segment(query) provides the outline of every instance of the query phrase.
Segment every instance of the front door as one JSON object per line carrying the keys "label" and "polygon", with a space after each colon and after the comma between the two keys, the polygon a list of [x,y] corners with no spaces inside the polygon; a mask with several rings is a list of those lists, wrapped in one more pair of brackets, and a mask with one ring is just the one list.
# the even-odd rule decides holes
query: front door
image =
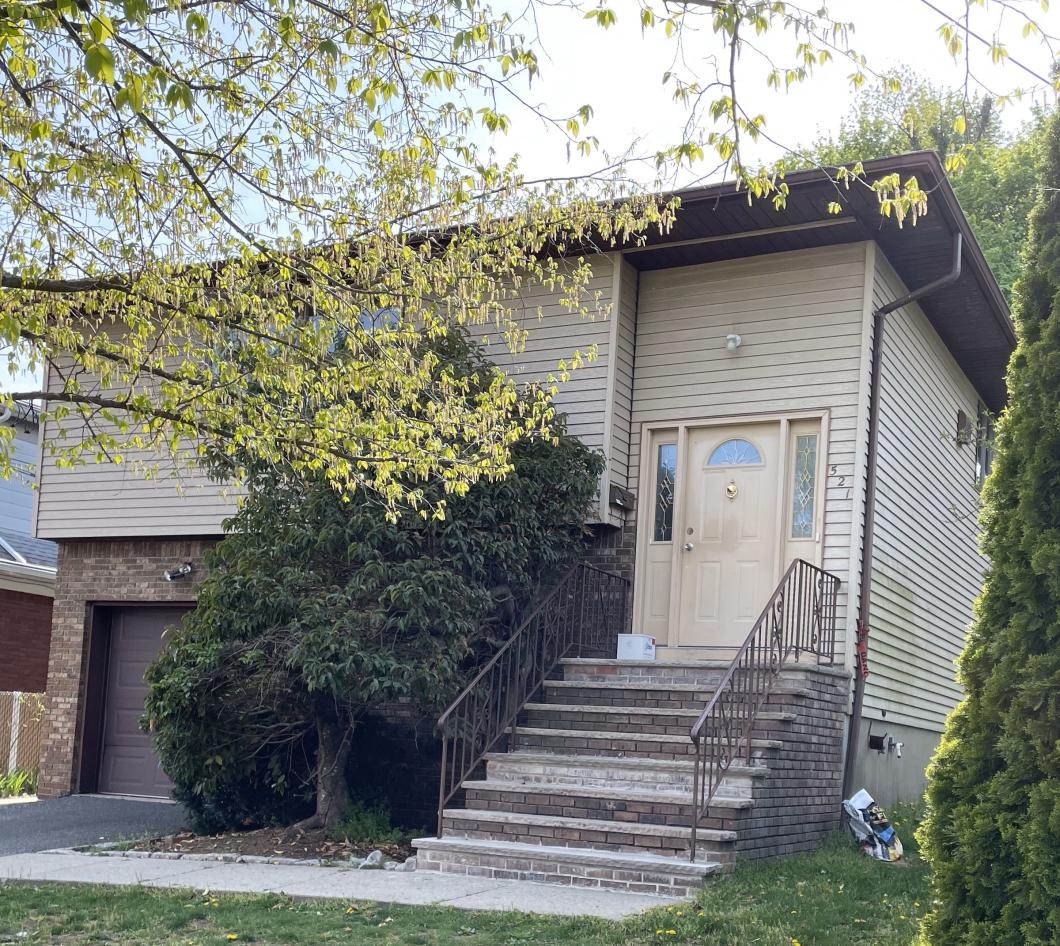
{"label": "front door", "polygon": [[744,641],[774,585],[778,545],[779,425],[763,423],[689,429],[684,467],[684,496],[682,521],[674,530],[679,575],[678,644],[684,646],[734,648]]}

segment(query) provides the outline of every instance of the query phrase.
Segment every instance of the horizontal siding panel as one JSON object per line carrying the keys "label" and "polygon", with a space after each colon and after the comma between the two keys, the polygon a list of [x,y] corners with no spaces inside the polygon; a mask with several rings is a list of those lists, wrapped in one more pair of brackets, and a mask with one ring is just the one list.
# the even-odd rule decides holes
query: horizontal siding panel
{"label": "horizontal siding panel", "polygon": [[[764,257],[641,273],[637,322],[629,481],[635,489],[639,469],[642,423],[661,422],[829,410],[828,463],[836,475],[827,477],[824,495],[823,566],[840,577],[840,628],[845,625],[853,493],[865,281],[865,245],[859,244],[774,254]],[[737,354],[725,350],[725,335],[739,333],[745,341]]]}
{"label": "horizontal siding panel", "polygon": [[[55,538],[220,535],[222,520],[235,512],[239,491],[210,481],[198,467],[176,470],[169,456],[145,455],[138,457],[148,467],[161,463],[155,478],[147,479],[131,457],[121,465],[88,463],[72,467],[58,468],[54,457],[45,450],[36,527],[40,537]],[[558,383],[557,409],[568,415],[568,430],[595,449],[602,449],[609,335],[612,264],[609,257],[599,256],[586,296],[600,299],[587,305],[597,316],[589,319],[566,310],[554,292],[542,286],[523,286],[507,304],[520,325],[528,333],[524,348],[514,353],[509,350],[500,332],[491,326],[471,327],[472,338],[488,341],[485,352],[511,376],[520,381],[543,380],[558,373],[558,363],[595,344],[598,357],[572,372],[569,381]],[[81,436],[80,421],[68,420],[60,434],[64,437]],[[46,436],[53,437],[60,433],[51,423]]]}
{"label": "horizontal siding panel", "polygon": [[[977,512],[978,498],[974,483],[974,447],[955,444],[957,410],[962,410],[974,423],[979,397],[918,306],[912,304],[887,316],[881,392],[875,552],[871,577],[870,612],[870,676],[866,685],[866,713],[937,731],[961,695],[955,679],[955,661],[963,644],[986,564],[978,549]],[[874,304],[884,305],[907,290],[881,255],[874,281]]]}

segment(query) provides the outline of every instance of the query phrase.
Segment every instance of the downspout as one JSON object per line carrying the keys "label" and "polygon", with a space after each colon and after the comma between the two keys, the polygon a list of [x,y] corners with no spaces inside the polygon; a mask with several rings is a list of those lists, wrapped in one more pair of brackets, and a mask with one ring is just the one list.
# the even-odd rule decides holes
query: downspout
{"label": "downspout", "polygon": [[859,590],[859,602],[856,634],[854,698],[848,733],[843,782],[843,795],[848,798],[854,789],[852,783],[854,763],[859,740],[866,679],[868,675],[867,646],[869,633],[871,574],[874,543],[877,479],[877,468],[882,362],[886,316],[895,311],[927,295],[954,283],[961,276],[963,236],[959,230],[954,237],[951,269],[946,274],[875,310],[873,314],[873,346],[871,362],[868,452]]}

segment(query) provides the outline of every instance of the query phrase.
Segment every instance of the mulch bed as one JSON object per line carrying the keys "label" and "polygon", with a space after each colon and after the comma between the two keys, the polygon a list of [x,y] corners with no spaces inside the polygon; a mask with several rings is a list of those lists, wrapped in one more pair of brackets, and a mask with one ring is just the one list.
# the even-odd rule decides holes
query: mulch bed
{"label": "mulch bed", "polygon": [[131,849],[150,852],[207,853],[284,857],[291,858],[346,860],[352,856],[364,857],[378,848],[389,858],[402,862],[414,852],[408,843],[374,843],[336,841],[329,839],[321,829],[304,830],[280,827],[205,836],[188,833],[138,842]]}

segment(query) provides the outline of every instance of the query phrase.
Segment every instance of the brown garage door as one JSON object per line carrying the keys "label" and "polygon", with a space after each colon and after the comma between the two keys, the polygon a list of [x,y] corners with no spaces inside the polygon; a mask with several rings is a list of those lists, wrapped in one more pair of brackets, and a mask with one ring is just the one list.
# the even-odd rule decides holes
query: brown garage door
{"label": "brown garage door", "polygon": [[159,766],[150,735],[140,729],[139,720],[144,711],[147,686],[144,680],[145,670],[162,646],[162,633],[167,627],[179,623],[185,609],[128,607],[114,610],[109,638],[102,747],[98,790],[105,793],[165,797],[170,794],[173,785]]}

